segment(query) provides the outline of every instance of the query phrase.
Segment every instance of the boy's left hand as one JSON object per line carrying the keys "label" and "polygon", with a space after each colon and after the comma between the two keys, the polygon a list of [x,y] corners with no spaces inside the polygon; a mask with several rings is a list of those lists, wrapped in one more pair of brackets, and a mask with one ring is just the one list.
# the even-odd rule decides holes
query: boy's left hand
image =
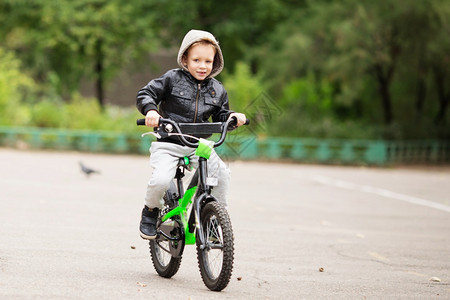
{"label": "boy's left hand", "polygon": [[245,114],[239,113],[238,113],[235,112],[230,114],[229,118],[236,117],[237,121],[237,127],[244,125],[246,121],[246,117]]}

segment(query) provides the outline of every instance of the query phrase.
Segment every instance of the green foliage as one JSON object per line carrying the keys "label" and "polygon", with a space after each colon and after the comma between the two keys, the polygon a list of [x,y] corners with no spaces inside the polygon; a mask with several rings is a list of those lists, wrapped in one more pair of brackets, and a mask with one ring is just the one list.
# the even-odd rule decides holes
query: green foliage
{"label": "green foliage", "polygon": [[42,84],[49,84],[48,74],[53,73],[61,79],[57,88],[61,94],[67,97],[79,87],[81,78],[86,77],[99,81],[101,86],[110,79],[124,66],[139,58],[155,47],[154,33],[152,29],[153,19],[152,14],[148,14],[145,1],[135,0],[126,1],[114,0],[78,0],[42,1],[16,1],[0,2],[0,17],[5,25],[0,28],[0,44],[15,51],[17,55],[28,67],[36,79]]}
{"label": "green foliage", "polygon": [[290,13],[292,8],[300,9],[305,1],[267,0],[239,0],[217,1],[189,1],[175,0],[173,1],[149,1],[148,12],[154,12],[155,21],[154,25],[164,42],[170,45],[179,45],[181,37],[189,30],[193,28],[211,31],[217,37],[226,56],[226,67],[233,70],[236,63],[244,59],[248,60],[253,58],[254,47],[258,45],[265,45],[268,41],[266,35],[274,29],[278,23],[283,21]]}
{"label": "green foliage", "polygon": [[[106,106],[103,110],[97,101],[91,97],[87,99],[75,94],[72,99],[72,100],[65,104],[58,106],[53,105],[53,108],[47,109],[47,114],[58,115],[58,117],[54,116],[48,116],[51,121],[53,119],[59,122],[54,125],[60,125],[55,127],[70,129],[93,130],[101,130],[121,132],[130,132],[135,133],[137,129],[135,123],[136,119],[143,117],[133,108],[123,108],[112,106]],[[40,125],[35,123],[31,125]]]}
{"label": "green foliage", "polygon": [[279,102],[282,112],[278,119],[274,121],[269,128],[271,129],[270,134],[281,136],[333,138],[378,138],[379,134],[376,128],[369,126],[360,120],[344,119],[338,119],[334,113],[340,104],[335,101],[333,97],[333,88],[331,83],[325,79],[318,79],[310,72],[306,77],[292,81],[284,88],[282,97]]}
{"label": "green foliage", "polygon": [[79,96],[75,96],[73,100],[66,105],[65,110],[65,122],[69,128],[78,129],[84,129],[88,128],[94,130],[98,130],[102,128],[102,117],[101,108],[99,104],[93,99],[83,99]]}
{"label": "green foliage", "polygon": [[63,125],[64,117],[64,111],[61,103],[55,102],[57,101],[44,100],[39,102],[32,106],[31,113],[31,118],[30,123],[34,126],[41,127],[54,128],[58,128]]}
{"label": "green foliage", "polygon": [[32,94],[35,89],[35,85],[33,80],[25,74],[23,73],[20,62],[14,55],[13,53],[0,47],[0,125],[22,124],[28,120],[28,110],[20,105],[27,95]]}
{"label": "green foliage", "polygon": [[323,116],[319,119],[315,118],[310,115],[304,113],[299,107],[295,107],[287,112],[272,126],[269,134],[276,136],[307,137],[316,138],[358,139],[377,139],[381,137],[380,129],[376,126],[361,121],[351,120],[339,120],[331,116]]}
{"label": "green foliage", "polygon": [[[259,48],[258,53],[260,70],[269,86],[271,94],[278,97],[287,92],[284,86],[294,78],[305,78],[311,72],[327,80],[333,87],[331,116],[335,120],[369,123],[387,138],[450,138],[446,123],[449,117],[448,104],[450,100],[449,48],[448,37],[450,10],[450,2],[441,0],[425,1],[413,1],[405,0],[393,1],[345,0],[343,1],[309,1],[306,10],[295,10],[286,21],[279,24],[268,39],[272,42]],[[324,115],[324,121],[331,115]],[[292,115],[293,124],[297,121]],[[415,128],[420,123],[421,129]]]}
{"label": "green foliage", "polygon": [[230,73],[224,72],[223,76],[223,82],[228,94],[230,103],[230,108],[235,111],[245,113],[245,110],[252,101],[264,90],[261,81],[257,77],[252,74],[248,65],[243,62],[239,62],[236,66],[234,73]]}
{"label": "green foliage", "polygon": [[137,65],[142,69],[149,66],[139,63],[146,59],[149,51],[164,51],[161,46],[177,48],[184,33],[193,28],[212,31],[220,42],[226,63],[223,81],[228,92],[232,109],[244,112],[263,91],[283,110],[282,117],[270,121],[275,134],[297,136],[416,138],[450,138],[449,120],[450,116],[450,2],[446,0],[415,1],[407,0],[344,0],[340,1],[318,0],[249,0],[211,1],[72,0],[51,1],[31,0],[26,1],[0,1],[0,125],[25,125],[91,129],[134,130],[135,108],[123,109],[95,104],[94,100],[77,97],[81,78],[95,81],[99,99],[106,85],[124,66]]}
{"label": "green foliage", "polygon": [[314,117],[318,117],[332,114],[332,86],[326,79],[317,80],[313,74],[309,73],[307,77],[295,80],[290,83],[284,88],[282,97],[280,103],[286,110],[290,109],[293,105],[298,107],[306,113],[311,115]]}

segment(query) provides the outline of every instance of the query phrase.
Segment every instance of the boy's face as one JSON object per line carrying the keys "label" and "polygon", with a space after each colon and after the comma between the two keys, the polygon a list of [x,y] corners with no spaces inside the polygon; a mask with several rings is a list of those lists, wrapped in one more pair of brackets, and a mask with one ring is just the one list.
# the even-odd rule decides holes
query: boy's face
{"label": "boy's face", "polygon": [[187,54],[183,58],[183,63],[187,68],[191,75],[195,78],[200,81],[204,80],[211,73],[213,65],[215,53],[215,47],[209,44],[197,44],[190,47]]}

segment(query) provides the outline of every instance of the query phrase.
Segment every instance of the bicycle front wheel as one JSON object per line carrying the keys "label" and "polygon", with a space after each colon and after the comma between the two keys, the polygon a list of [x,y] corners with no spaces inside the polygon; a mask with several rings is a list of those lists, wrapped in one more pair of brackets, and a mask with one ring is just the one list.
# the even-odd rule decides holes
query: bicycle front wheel
{"label": "bicycle front wheel", "polygon": [[206,243],[204,250],[197,237],[197,254],[199,267],[202,279],[205,284],[210,290],[217,291],[222,291],[228,284],[232,274],[234,255],[234,238],[230,219],[225,207],[215,200],[205,205],[201,212],[200,222],[201,222]]}

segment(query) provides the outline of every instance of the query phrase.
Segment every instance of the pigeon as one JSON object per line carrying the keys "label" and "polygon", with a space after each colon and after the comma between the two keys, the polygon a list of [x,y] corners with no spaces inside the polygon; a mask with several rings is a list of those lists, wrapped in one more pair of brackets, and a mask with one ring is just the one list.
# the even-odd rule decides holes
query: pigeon
{"label": "pigeon", "polygon": [[100,172],[96,170],[94,170],[86,166],[81,162],[79,162],[80,168],[81,166],[81,171],[86,174],[87,178],[88,177],[92,174],[95,173],[99,174]]}

